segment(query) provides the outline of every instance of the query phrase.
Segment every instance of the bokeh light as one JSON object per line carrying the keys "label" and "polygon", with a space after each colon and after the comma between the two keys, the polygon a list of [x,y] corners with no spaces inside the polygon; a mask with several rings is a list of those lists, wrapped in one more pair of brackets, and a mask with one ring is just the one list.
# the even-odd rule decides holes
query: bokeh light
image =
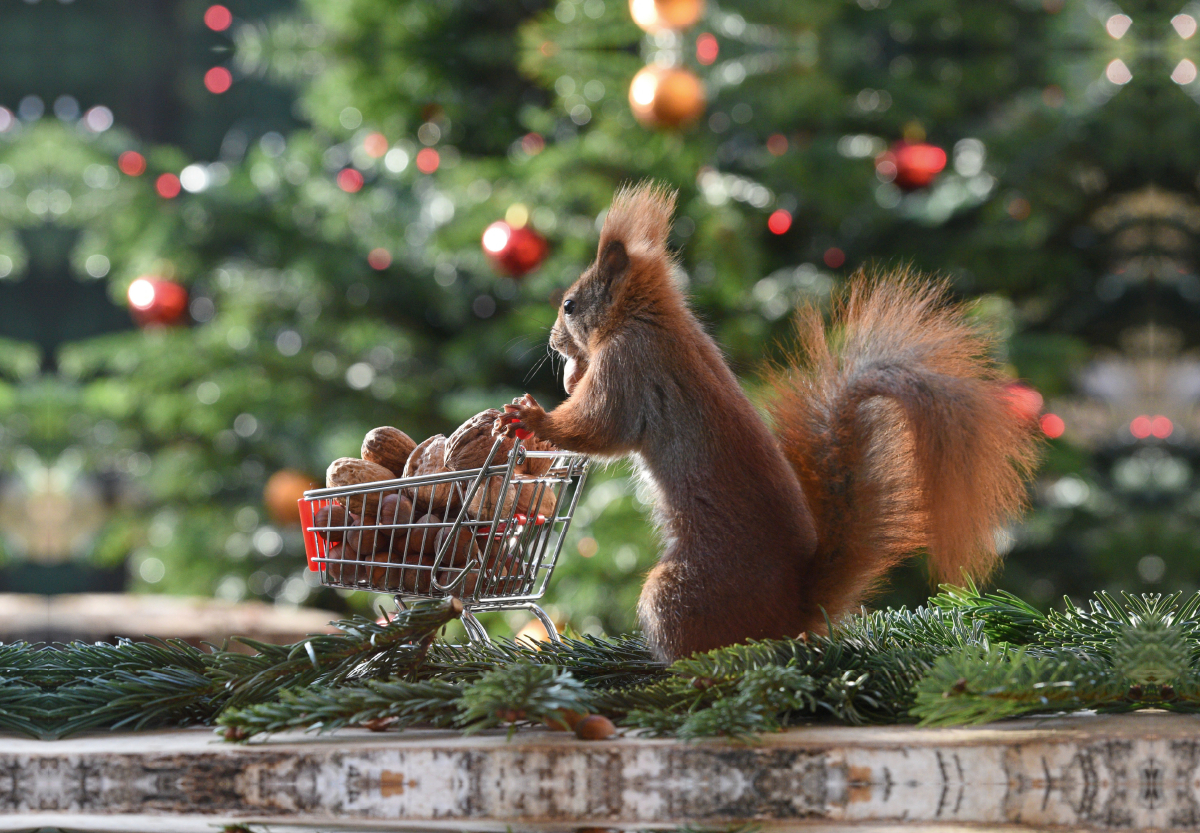
{"label": "bokeh light", "polygon": [[440,157],[437,151],[432,148],[424,148],[416,154],[416,166],[420,172],[427,174],[431,174],[438,169],[440,162]]}
{"label": "bokeh light", "polygon": [[1133,76],[1127,65],[1119,57],[1110,62],[1107,66],[1105,72],[1106,78],[1112,83],[1119,86],[1125,85],[1131,81]]}
{"label": "bokeh light", "polygon": [[114,116],[111,110],[107,107],[99,105],[89,109],[84,115],[82,120],[86,128],[93,132],[100,133],[108,130],[114,123]]}
{"label": "bokeh light", "polygon": [[531,156],[536,155],[544,149],[545,145],[545,140],[541,135],[535,132],[532,132],[525,135],[521,141],[522,150],[527,154]]}
{"label": "bokeh light", "polygon": [[339,187],[344,191],[348,193],[355,193],[362,189],[364,182],[364,177],[359,171],[353,168],[345,168],[338,173],[336,180]]}
{"label": "bokeh light", "polygon": [[223,67],[213,67],[206,72],[204,78],[204,86],[211,92],[215,94],[222,94],[229,90],[232,85],[232,75],[230,71]]}
{"label": "bokeh light", "polygon": [[156,190],[160,196],[169,199],[177,197],[181,190],[181,183],[178,177],[172,173],[164,173],[157,178],[155,185]]}
{"label": "bokeh light", "polygon": [[1043,396],[1036,390],[1027,384],[1019,381],[1014,381],[1004,385],[1004,395],[1013,411],[1017,416],[1023,420],[1033,421],[1037,419],[1044,405]]}
{"label": "bokeh light", "polygon": [[118,167],[121,172],[129,176],[139,176],[146,171],[146,160],[140,153],[131,150],[121,153],[118,159]]}
{"label": "bokeh light", "polygon": [[212,30],[217,32],[224,31],[231,25],[233,18],[232,14],[228,8],[223,5],[217,4],[211,6],[205,11],[204,18],[205,25]]}
{"label": "bokeh light", "polygon": [[498,221],[488,226],[482,237],[482,245],[486,252],[493,254],[497,254],[501,252],[507,247],[512,231],[510,226],[506,222]]}
{"label": "bokeh light", "polygon": [[127,295],[130,306],[137,310],[147,310],[153,305],[155,298],[155,287],[152,281],[144,277],[141,277],[132,282],[128,289]]}
{"label": "bokeh light", "polygon": [[383,270],[389,267],[392,262],[392,257],[389,251],[385,248],[380,247],[371,250],[367,257],[368,263],[372,269]]}
{"label": "bokeh light", "polygon": [[1167,439],[1173,432],[1173,422],[1168,418],[1161,415],[1156,415],[1150,419],[1150,432],[1153,437],[1160,439]]}
{"label": "bokeh light", "polygon": [[379,132],[372,132],[365,137],[363,141],[363,148],[367,155],[373,158],[381,158],[387,153],[389,144],[385,135]]}
{"label": "bokeh light", "polygon": [[791,228],[792,222],[792,215],[787,211],[783,209],[778,209],[771,214],[768,220],[768,228],[773,234],[780,235],[784,234]]}
{"label": "bokeh light", "polygon": [[1065,431],[1065,423],[1063,419],[1057,415],[1052,413],[1047,413],[1041,417],[1039,424],[1044,435],[1051,439],[1055,439],[1061,437]]}
{"label": "bokeh light", "polygon": [[1123,37],[1129,29],[1132,23],[1132,19],[1127,14],[1114,14],[1107,18],[1105,24],[1105,28],[1108,34],[1115,39],[1119,39]]}

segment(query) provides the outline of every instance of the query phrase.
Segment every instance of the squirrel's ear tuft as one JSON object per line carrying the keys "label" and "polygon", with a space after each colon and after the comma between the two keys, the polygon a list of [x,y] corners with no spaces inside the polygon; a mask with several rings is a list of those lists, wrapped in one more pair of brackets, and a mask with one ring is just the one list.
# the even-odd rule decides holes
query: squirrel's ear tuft
{"label": "squirrel's ear tuft", "polygon": [[629,258],[624,245],[618,238],[608,242],[602,250],[598,259],[598,270],[600,275],[607,284],[611,285],[623,276],[629,264]]}
{"label": "squirrel's ear tuft", "polygon": [[651,253],[665,251],[677,194],[666,186],[652,181],[647,181],[640,184],[623,186],[616,194],[605,221],[601,236],[600,251],[605,252],[610,241],[620,241],[628,251]]}

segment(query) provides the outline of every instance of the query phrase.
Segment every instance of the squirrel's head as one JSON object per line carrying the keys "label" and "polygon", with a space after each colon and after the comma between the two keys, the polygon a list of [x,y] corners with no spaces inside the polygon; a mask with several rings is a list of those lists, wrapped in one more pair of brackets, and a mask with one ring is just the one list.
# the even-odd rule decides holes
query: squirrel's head
{"label": "squirrel's head", "polygon": [[670,278],[675,261],[666,246],[677,192],[648,181],[637,186],[624,186],[615,196],[601,232],[597,258],[563,296],[550,340],[551,347],[568,359],[565,386],[569,395],[586,370],[590,354],[621,328],[662,313],[663,300],[677,293]]}

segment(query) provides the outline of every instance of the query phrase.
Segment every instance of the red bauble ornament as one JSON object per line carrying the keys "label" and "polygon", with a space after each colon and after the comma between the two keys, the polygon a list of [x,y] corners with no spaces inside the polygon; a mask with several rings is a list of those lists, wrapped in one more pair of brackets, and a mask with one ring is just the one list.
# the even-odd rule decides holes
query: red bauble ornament
{"label": "red bauble ornament", "polygon": [[188,304],[188,292],[183,286],[172,281],[154,277],[144,276],[138,278],[130,284],[127,295],[130,308],[134,318],[140,326],[144,327],[173,325],[179,323],[185,315]]}
{"label": "red bauble ornament", "polygon": [[875,161],[877,173],[885,181],[892,181],[903,190],[914,190],[928,186],[946,166],[947,156],[944,150],[934,145],[923,143],[909,143],[901,141],[896,143],[888,150],[878,156]]}
{"label": "red bauble ornament", "polygon": [[505,221],[497,221],[488,226],[482,237],[482,246],[485,252],[497,267],[511,276],[520,277],[539,267],[545,258],[548,247],[546,240],[527,225],[514,228]]}

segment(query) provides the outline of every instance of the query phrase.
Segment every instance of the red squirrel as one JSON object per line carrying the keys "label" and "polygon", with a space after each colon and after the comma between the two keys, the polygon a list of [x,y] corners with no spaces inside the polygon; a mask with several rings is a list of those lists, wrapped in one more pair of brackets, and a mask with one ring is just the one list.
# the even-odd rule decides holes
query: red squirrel
{"label": "red squirrel", "polygon": [[988,357],[993,342],[969,324],[964,308],[948,302],[945,287],[903,274],[872,281],[859,275],[837,305],[829,335],[820,311],[809,309],[798,316],[798,350],[770,378],[769,429],[671,278],[676,263],[666,246],[676,195],[645,183],[618,191],[602,228],[596,260],[564,295],[549,344],[564,357],[567,400],[548,414],[527,394],[506,407],[493,429],[510,435],[520,428],[563,449],[605,459],[631,456],[654,491],[664,553],[645,581],[638,605],[639,620],[655,657],[667,661],[749,639],[780,638],[824,631],[826,621],[857,607],[893,565],[925,547],[934,576],[954,580],[986,577],[997,561],[994,529],[1021,509],[1038,450],[1031,425],[1006,406],[1002,381]]}

